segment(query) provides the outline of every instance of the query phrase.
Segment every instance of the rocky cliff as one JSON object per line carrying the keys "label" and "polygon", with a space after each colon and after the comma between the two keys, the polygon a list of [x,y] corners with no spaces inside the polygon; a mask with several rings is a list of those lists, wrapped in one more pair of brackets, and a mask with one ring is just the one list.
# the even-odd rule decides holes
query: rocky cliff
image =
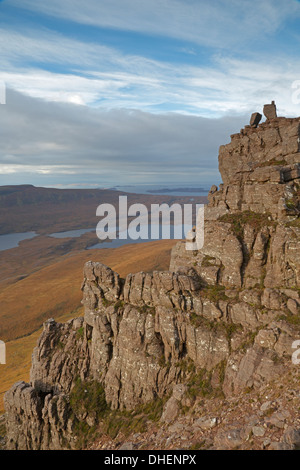
{"label": "rocky cliff", "polygon": [[244,128],[240,133],[232,135],[230,143],[220,147],[219,164],[223,185],[211,187],[208,204],[205,209],[204,244],[202,250],[186,250],[187,241],[179,242],[172,251],[170,271],[132,274],[123,279],[109,268],[99,263],[88,262],[84,267],[83,296],[85,316],[63,324],[48,320],[33,354],[30,384],[17,383],[6,393],[5,398],[8,449],[58,449],[83,447],[82,437],[90,436],[96,429],[102,447],[121,448],[123,427],[113,430],[113,421],[126,422],[136,448],[180,448],[190,445],[214,448],[297,448],[300,444],[298,365],[292,362],[293,343],[300,338],[300,119],[275,118]]}

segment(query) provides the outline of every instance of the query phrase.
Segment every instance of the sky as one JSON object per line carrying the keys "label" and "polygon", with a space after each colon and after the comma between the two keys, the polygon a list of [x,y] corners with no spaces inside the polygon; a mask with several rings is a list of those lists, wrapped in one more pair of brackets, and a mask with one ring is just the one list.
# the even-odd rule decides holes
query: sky
{"label": "sky", "polygon": [[0,161],[0,184],[33,184],[37,186],[68,187],[104,187],[135,184],[190,184],[208,187],[221,181],[218,169],[218,149],[230,141],[230,134],[237,132],[248,123],[252,112],[262,112],[263,105],[275,99],[278,115],[295,117],[300,115],[300,2],[296,0],[87,0],[53,0],[49,2],[38,0],[0,0],[0,128],[1,138]]}

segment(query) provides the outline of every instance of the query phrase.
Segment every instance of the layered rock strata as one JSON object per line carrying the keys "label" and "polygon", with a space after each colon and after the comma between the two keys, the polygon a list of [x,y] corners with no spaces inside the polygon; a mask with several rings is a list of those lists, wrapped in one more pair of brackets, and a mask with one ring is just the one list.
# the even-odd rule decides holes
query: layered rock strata
{"label": "layered rock strata", "polygon": [[[124,280],[108,267],[98,263],[89,262],[84,266],[83,299],[85,316],[63,324],[48,320],[33,354],[30,383],[16,383],[5,395],[8,449],[52,449],[75,448],[77,444],[76,428],[82,420],[90,426],[98,424],[93,413],[77,414],[69,399],[77,380],[97,382],[103,386],[106,401],[111,409],[129,410],[170,394],[176,383],[181,397],[185,395],[192,371],[207,374],[211,388],[223,393],[225,397],[235,397],[247,389],[258,389],[273,380],[278,380],[292,364],[293,342],[300,338],[300,227],[299,223],[300,205],[300,119],[274,118],[255,127],[247,126],[238,134],[232,135],[230,143],[220,147],[219,164],[223,184],[212,188],[205,211],[204,246],[200,251],[188,251],[184,240],[173,248],[169,272],[131,273]],[[177,395],[166,406],[163,416],[165,420],[178,401]]]}

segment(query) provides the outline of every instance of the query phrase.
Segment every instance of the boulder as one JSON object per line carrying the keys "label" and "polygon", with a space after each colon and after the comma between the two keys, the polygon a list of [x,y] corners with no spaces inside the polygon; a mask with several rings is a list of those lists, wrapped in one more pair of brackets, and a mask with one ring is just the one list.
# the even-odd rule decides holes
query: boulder
{"label": "boulder", "polygon": [[261,120],[262,116],[260,113],[256,112],[252,114],[250,120],[250,126],[256,128]]}
{"label": "boulder", "polygon": [[277,118],[276,106],[274,101],[271,102],[273,103],[264,105],[263,112],[265,116],[267,119],[268,120]]}

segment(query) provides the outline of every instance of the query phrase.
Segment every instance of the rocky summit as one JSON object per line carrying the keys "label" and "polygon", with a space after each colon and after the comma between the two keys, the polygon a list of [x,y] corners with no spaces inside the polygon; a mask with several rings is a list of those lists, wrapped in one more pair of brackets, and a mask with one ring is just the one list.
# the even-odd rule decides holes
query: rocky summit
{"label": "rocky summit", "polygon": [[231,137],[231,142],[219,148],[219,167],[223,184],[211,188],[205,209],[204,244],[201,250],[186,250],[191,239],[178,242],[173,249],[169,272],[133,273],[124,279],[105,265],[90,261],[84,267],[83,292],[84,316],[60,325],[50,318],[44,325],[44,330],[33,353],[30,383],[18,382],[5,394],[7,440],[6,449],[300,449],[300,392],[299,387],[300,367],[297,352],[300,331],[300,118],[277,117],[276,108],[273,102],[264,109],[266,121],[259,124],[261,115],[252,115],[250,124]]}

